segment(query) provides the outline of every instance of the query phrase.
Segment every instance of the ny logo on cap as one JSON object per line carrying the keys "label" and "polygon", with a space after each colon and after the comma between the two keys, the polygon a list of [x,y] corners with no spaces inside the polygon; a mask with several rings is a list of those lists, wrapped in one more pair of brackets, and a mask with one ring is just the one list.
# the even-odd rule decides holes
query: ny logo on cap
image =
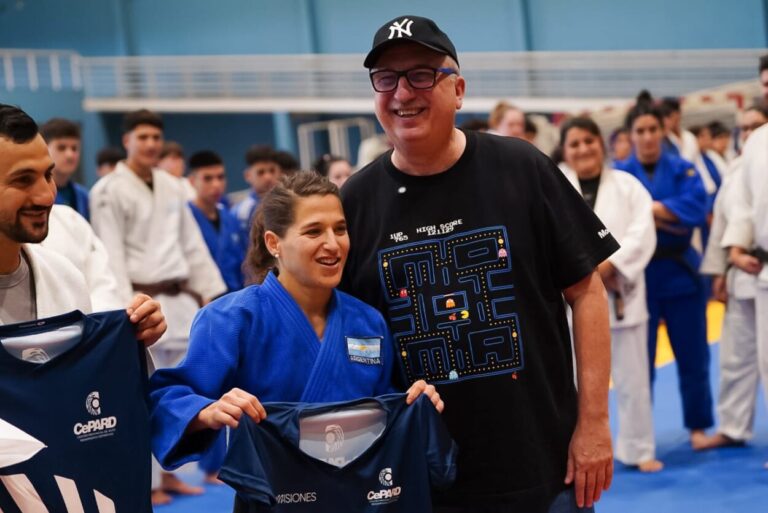
{"label": "ny logo on cap", "polygon": [[396,31],[397,33],[397,37],[402,39],[403,35],[412,36],[411,29],[411,25],[413,24],[413,20],[409,20],[408,18],[405,18],[400,22],[395,21],[389,28],[390,32],[388,39],[394,39]]}

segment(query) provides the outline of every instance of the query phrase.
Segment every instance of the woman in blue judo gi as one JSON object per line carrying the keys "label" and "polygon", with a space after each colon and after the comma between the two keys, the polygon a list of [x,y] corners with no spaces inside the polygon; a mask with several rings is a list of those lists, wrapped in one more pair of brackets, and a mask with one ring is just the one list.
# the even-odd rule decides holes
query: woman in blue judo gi
{"label": "woman in blue judo gi", "polygon": [[633,153],[627,160],[615,163],[617,168],[633,174],[648,189],[653,199],[653,211],[657,232],[657,248],[646,270],[647,296],[649,316],[649,353],[651,376],[653,381],[658,326],[661,319],[665,320],[671,344],[677,364],[685,427],[690,431],[692,444],[695,448],[706,439],[705,430],[713,425],[712,399],[709,380],[709,351],[706,335],[706,309],[707,291],[698,272],[701,257],[691,245],[692,230],[704,222],[707,211],[707,197],[702,181],[693,164],[670,153],[662,151],[663,117],[647,92],[643,92],[627,116],[626,123],[633,145]]}
{"label": "woman in blue judo gi", "polygon": [[[247,261],[260,285],[251,286],[210,303],[198,313],[191,329],[188,354],[178,367],[158,370],[151,378],[153,451],[164,468],[174,468],[200,457],[224,426],[236,427],[243,414],[258,422],[267,415],[260,401],[333,402],[379,395],[394,391],[391,379],[395,360],[394,347],[382,315],[372,307],[336,289],[350,248],[344,215],[336,186],[313,173],[298,173],[266,195],[258,209],[251,234],[252,245]],[[421,393],[427,394],[440,412],[444,406],[433,386],[420,381],[411,386],[406,400],[411,403]]]}

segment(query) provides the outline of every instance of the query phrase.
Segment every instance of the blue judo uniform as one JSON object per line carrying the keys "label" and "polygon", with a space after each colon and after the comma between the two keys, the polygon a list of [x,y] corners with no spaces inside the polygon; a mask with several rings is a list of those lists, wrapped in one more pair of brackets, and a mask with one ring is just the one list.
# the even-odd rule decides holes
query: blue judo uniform
{"label": "blue judo uniform", "polygon": [[218,432],[207,430],[184,437],[184,431],[201,410],[235,386],[253,395],[263,402],[333,402],[380,395],[394,391],[391,379],[394,362],[394,348],[384,319],[377,310],[340,291],[333,292],[323,339],[319,340],[303,312],[273,274],[269,274],[263,284],[248,287],[215,300],[199,312],[192,326],[187,357],[178,367],[158,370],[151,378],[151,402],[152,448],[159,462],[167,469],[173,469],[189,461],[197,460],[216,437]]}
{"label": "blue judo uniform", "polygon": [[247,246],[242,237],[240,227],[235,217],[229,212],[220,206],[218,207],[219,221],[218,229],[214,224],[200,209],[190,202],[189,205],[195,219],[199,226],[206,244],[227,286],[228,292],[232,292],[241,289],[244,283],[243,273],[241,269]]}
{"label": "blue judo uniform", "polygon": [[66,185],[57,189],[57,194],[55,199],[55,203],[69,206],[75,210],[89,222],[90,218],[88,191],[85,187],[77,183],[71,181]]}
{"label": "blue judo uniform", "polygon": [[242,237],[247,248],[250,244],[250,231],[252,224],[253,216],[257,207],[260,202],[260,198],[255,192],[251,190],[246,198],[232,207],[231,207],[230,211],[235,217],[239,223]]}
{"label": "blue judo uniform", "polygon": [[700,177],[691,163],[669,153],[662,153],[652,176],[648,176],[643,166],[634,154],[628,159],[615,164],[617,168],[631,173],[648,189],[654,201],[661,201],[680,221],[672,227],[681,231],[680,235],[657,229],[657,250],[645,271],[649,317],[649,353],[651,376],[653,381],[658,327],[662,317],[666,322],[670,340],[677,363],[680,390],[682,398],[685,427],[691,430],[708,428],[713,425],[712,399],[709,381],[709,365],[710,357],[706,334],[706,308],[707,292],[698,273],[701,257],[691,245],[692,230],[704,222],[707,211],[707,195]]}

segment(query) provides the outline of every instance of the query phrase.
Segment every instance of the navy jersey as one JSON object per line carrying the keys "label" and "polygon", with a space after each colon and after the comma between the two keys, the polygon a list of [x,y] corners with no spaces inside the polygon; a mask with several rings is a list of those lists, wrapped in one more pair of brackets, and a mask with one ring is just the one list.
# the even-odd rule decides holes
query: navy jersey
{"label": "navy jersey", "polygon": [[61,316],[0,327],[0,484],[0,510],[6,513],[31,511],[73,513],[151,512],[150,495],[151,481],[146,367],[143,346],[137,342],[133,326],[124,310],[87,315],[75,311]]}
{"label": "navy jersey", "polygon": [[310,404],[304,403],[269,403],[264,405],[269,416],[258,425],[246,416],[231,437],[229,450],[219,477],[238,491],[234,511],[243,512],[388,512],[431,512],[430,487],[446,487],[455,479],[456,448],[432,403],[423,395],[411,405],[405,405],[405,394],[391,394],[341,403]]}

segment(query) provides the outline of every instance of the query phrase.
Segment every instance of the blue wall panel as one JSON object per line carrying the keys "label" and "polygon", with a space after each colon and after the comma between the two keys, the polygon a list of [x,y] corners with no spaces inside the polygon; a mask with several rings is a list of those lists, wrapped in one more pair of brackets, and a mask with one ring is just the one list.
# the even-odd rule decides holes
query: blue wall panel
{"label": "blue wall panel", "polygon": [[766,46],[764,0],[751,0],[702,2],[695,0],[650,0],[618,2],[614,0],[547,0],[529,2],[530,16],[530,31],[534,50],[553,51],[569,50],[682,49],[757,48]]}

